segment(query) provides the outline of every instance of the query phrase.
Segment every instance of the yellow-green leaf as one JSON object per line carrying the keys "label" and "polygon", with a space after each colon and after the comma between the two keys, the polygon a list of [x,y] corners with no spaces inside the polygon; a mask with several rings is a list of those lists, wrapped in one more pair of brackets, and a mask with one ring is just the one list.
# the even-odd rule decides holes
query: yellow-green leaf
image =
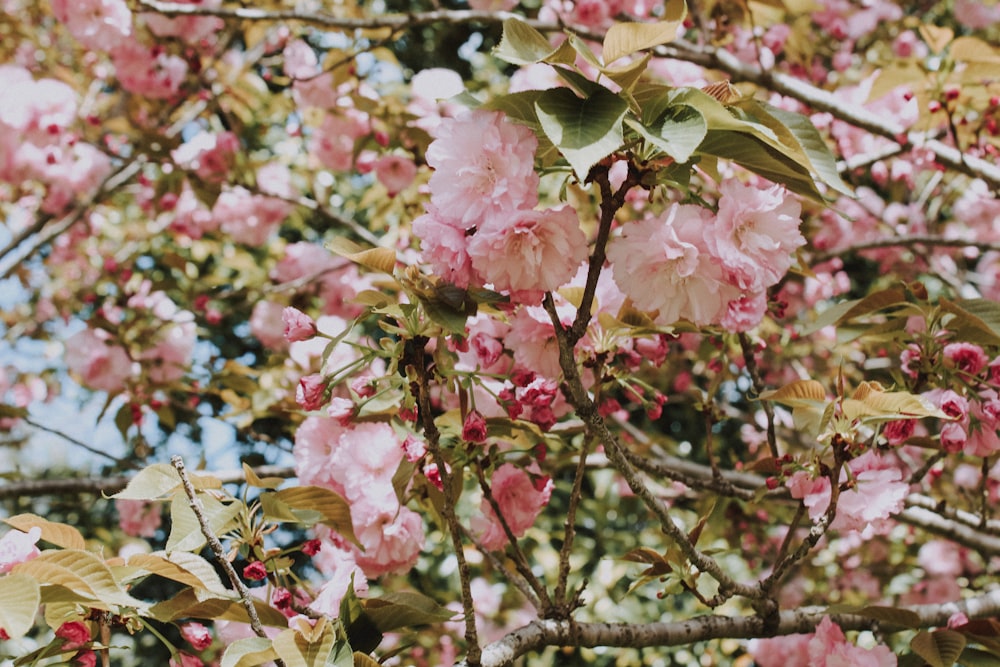
{"label": "yellow-green leaf", "polygon": [[220,662],[220,667],[255,667],[272,661],[278,657],[272,646],[271,640],[267,638],[257,637],[238,639],[227,647]]}
{"label": "yellow-green leaf", "polygon": [[363,608],[380,632],[384,633],[407,627],[445,622],[454,618],[455,612],[441,606],[430,598],[419,593],[406,591],[389,593],[379,597],[362,601]]}
{"label": "yellow-green leaf", "polygon": [[[171,530],[166,546],[168,553],[176,550],[196,552],[202,548],[207,541],[197,517],[191,508],[186,493],[176,493],[171,504]],[[239,501],[225,504],[206,494],[198,494],[203,506],[202,512],[212,532],[218,537],[235,527],[235,522],[244,506]]]}
{"label": "yellow-green leaf", "polygon": [[[242,602],[238,600],[216,598],[200,600],[192,589],[185,589],[172,598],[154,605],[148,610],[151,617],[164,622],[170,622],[185,618],[234,621],[241,623],[249,623],[249,617]],[[255,600],[254,606],[259,619],[264,626],[287,628],[288,620],[281,612],[262,602]]]}
{"label": "yellow-green leaf", "polygon": [[353,661],[354,667],[380,667],[380,663],[375,660],[368,655],[355,650],[353,657]]}
{"label": "yellow-green leaf", "polygon": [[34,626],[34,619],[40,605],[40,590],[38,582],[32,577],[23,573],[14,573],[0,578],[0,628],[5,630],[10,639],[16,639],[25,635]]}
{"label": "yellow-green leaf", "polygon": [[210,596],[220,598],[232,598],[235,594],[225,587],[214,567],[206,560],[196,554],[183,551],[175,551],[169,554],[165,552],[156,552],[148,554],[135,554],[128,561],[129,566],[191,586],[200,598]]}
{"label": "yellow-green leaf", "polygon": [[350,506],[344,498],[334,491],[320,487],[306,485],[280,490],[275,493],[276,497],[293,509],[318,511],[322,516],[322,522],[335,530],[346,539],[360,546],[354,532],[350,512]]}
{"label": "yellow-green leaf", "polygon": [[133,477],[129,481],[126,488],[109,497],[119,499],[144,500],[152,500],[163,497],[180,487],[181,483],[180,477],[172,465],[164,463],[156,463],[141,470]]}
{"label": "yellow-green leaf", "polygon": [[641,23],[637,22],[623,23],[616,23],[610,27],[605,36],[602,53],[605,64],[609,64],[624,56],[671,42],[676,39],[684,19],[673,21],[663,21],[652,23]]}
{"label": "yellow-green leaf", "polygon": [[33,514],[26,513],[3,519],[5,523],[26,533],[33,527],[38,527],[41,531],[41,539],[60,547],[70,549],[86,549],[86,543],[83,537],[77,529],[66,524],[53,522]]}
{"label": "yellow-green leaf", "polygon": [[910,646],[911,650],[923,659],[932,667],[952,667],[965,647],[966,640],[963,634],[947,629],[939,629],[932,632],[924,631],[919,632],[911,641]]}
{"label": "yellow-green leaf", "polygon": [[74,549],[44,551],[32,560],[15,566],[14,572],[30,576],[43,586],[48,585],[61,586],[76,595],[101,603],[106,607],[132,607],[141,610],[147,608],[145,603],[128,595],[121,587],[104,561],[91,552]]}
{"label": "yellow-green leaf", "polygon": [[327,243],[326,247],[331,251],[369,269],[388,274],[393,274],[396,262],[396,253],[393,249],[379,247],[366,249],[344,237],[336,237]]}
{"label": "yellow-green leaf", "polygon": [[778,389],[763,392],[758,396],[762,400],[769,400],[791,405],[795,405],[804,402],[811,404],[818,401],[825,402],[827,398],[826,391],[823,385],[815,380],[798,380]]}
{"label": "yellow-green leaf", "polygon": [[559,63],[568,65],[574,63],[575,55],[571,46],[568,41],[564,42],[557,47],[553,46],[546,37],[522,20],[516,19],[509,19],[504,21],[502,38],[500,43],[493,51],[494,56],[507,62],[518,65],[528,65],[540,62]]}
{"label": "yellow-green leaf", "polygon": [[327,660],[331,653],[335,642],[335,634],[329,622],[318,620],[317,627],[310,630],[320,630],[317,637],[315,632],[310,636],[291,628],[282,632],[273,639],[273,647],[279,658],[283,660],[287,667],[325,667]]}

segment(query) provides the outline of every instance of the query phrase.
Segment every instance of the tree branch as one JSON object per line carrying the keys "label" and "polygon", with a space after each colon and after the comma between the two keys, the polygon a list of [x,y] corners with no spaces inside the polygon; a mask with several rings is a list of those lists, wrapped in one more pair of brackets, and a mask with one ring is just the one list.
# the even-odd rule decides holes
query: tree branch
{"label": "tree branch", "polygon": [[[219,539],[212,530],[204,516],[204,508],[186,472],[182,457],[173,455],[171,462],[180,477],[184,489],[189,501],[189,505],[197,518],[203,535],[206,539],[216,559],[227,575],[234,588],[239,594],[244,608],[249,618],[250,625],[256,635],[263,638],[267,637],[258,615],[250,592],[231,564]],[[274,663],[279,667],[284,667],[284,662],[279,658],[275,658]]]}
{"label": "tree branch", "polygon": [[[548,646],[615,647],[641,648],[689,645],[697,642],[716,639],[748,639],[765,636],[764,620],[756,616],[706,615],[683,621],[640,624],[582,623],[547,620],[536,620],[484,648],[482,658],[482,667],[508,667],[516,658]],[[970,619],[990,618],[1000,613],[1000,589],[978,596],[952,602],[901,607],[916,614],[921,628],[945,626],[952,615],[961,611]],[[845,631],[854,631],[879,629],[885,633],[886,629],[877,619],[851,614],[828,614],[825,608],[811,607],[781,612],[773,635],[786,635],[813,632],[822,619],[828,616]]]}
{"label": "tree branch", "polygon": [[[0,500],[15,498],[55,495],[88,494],[110,495],[124,489],[130,480],[130,476],[115,476],[113,477],[54,479],[28,480],[0,484]],[[296,474],[294,468],[279,466],[262,466],[252,469],[260,477],[272,477],[295,478]],[[241,469],[213,473],[214,476],[225,484],[234,483],[241,483],[245,481],[245,474]]]}

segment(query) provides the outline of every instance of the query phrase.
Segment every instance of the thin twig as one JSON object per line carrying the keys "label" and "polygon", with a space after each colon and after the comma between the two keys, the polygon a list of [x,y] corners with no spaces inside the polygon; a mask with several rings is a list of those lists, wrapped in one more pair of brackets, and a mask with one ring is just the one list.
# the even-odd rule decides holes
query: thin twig
{"label": "thin twig", "polygon": [[[248,589],[231,564],[219,539],[213,532],[204,515],[204,507],[187,475],[182,456],[176,455],[170,459],[179,476],[186,494],[189,500],[189,504],[199,523],[203,535],[206,539],[216,559],[227,575],[230,581],[240,596],[242,604],[249,618],[251,628],[258,637],[267,638],[255,607],[253,599]],[[275,658],[274,662],[279,667],[284,667],[284,662],[279,658]]]}
{"label": "thin twig", "polygon": [[474,602],[471,590],[471,576],[462,541],[462,530],[455,511],[455,502],[451,495],[453,487],[452,475],[440,446],[440,434],[435,423],[431,404],[428,362],[426,355],[427,338],[419,337],[412,340],[414,347],[414,363],[417,380],[414,389],[416,394],[420,421],[423,426],[426,444],[433,460],[438,467],[443,487],[442,513],[447,525],[458,565],[463,608],[468,661],[472,667],[478,666],[481,652],[475,620]]}

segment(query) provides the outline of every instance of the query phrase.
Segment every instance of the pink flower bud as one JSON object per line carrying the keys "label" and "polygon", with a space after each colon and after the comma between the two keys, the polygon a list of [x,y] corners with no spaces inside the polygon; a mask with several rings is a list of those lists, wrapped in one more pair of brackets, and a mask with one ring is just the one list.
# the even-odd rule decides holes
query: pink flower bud
{"label": "pink flower bud", "polygon": [[309,411],[320,409],[324,402],[324,395],[326,388],[326,382],[322,375],[318,374],[313,374],[301,378],[296,390],[296,401],[302,409]]}
{"label": "pink flower bud", "polygon": [[212,636],[207,627],[200,623],[194,622],[184,624],[180,627],[180,631],[183,638],[192,645],[194,649],[201,651],[209,647],[212,642]]}
{"label": "pink flower bud", "polygon": [[265,579],[267,575],[266,567],[263,562],[255,561],[246,566],[243,571],[243,577],[252,581],[257,581]]}
{"label": "pink flower bud", "polygon": [[282,319],[284,326],[284,337],[287,342],[296,342],[308,340],[314,337],[317,332],[317,327],[313,319],[304,313],[293,307],[285,307],[282,313]]}
{"label": "pink flower bud", "polygon": [[478,443],[485,442],[487,435],[487,430],[485,418],[478,410],[472,410],[466,417],[462,431],[462,439],[469,442]]}
{"label": "pink flower bud", "polygon": [[83,623],[79,621],[63,623],[55,632],[55,636],[64,640],[63,645],[63,649],[68,650],[72,650],[80,648],[91,640],[91,634],[89,628]]}

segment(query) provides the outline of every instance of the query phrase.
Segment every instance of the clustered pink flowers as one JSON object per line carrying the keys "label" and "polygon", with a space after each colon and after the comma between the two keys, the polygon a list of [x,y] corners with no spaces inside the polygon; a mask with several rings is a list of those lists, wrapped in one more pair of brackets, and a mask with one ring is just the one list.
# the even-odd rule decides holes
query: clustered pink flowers
{"label": "clustered pink flowers", "polygon": [[879,645],[869,649],[863,648],[848,642],[841,628],[827,616],[823,618],[813,634],[799,634],[763,639],[755,639],[750,644],[750,651],[758,667],[798,667],[802,666],[817,667],[896,667],[897,658],[888,647]]}
{"label": "clustered pink flowers", "polygon": [[746,331],[759,323],[767,308],[766,290],[778,282],[790,268],[794,251],[806,243],[799,229],[801,206],[778,185],[762,188],[731,180],[723,182],[717,215],[701,206],[675,204],[661,216],[652,216],[624,226],[620,235],[611,240],[607,252],[616,282],[638,308],[657,313],[656,321],[668,325],[685,318],[698,325],[720,324],[728,331]]}
{"label": "clustered pink flowers", "polygon": [[542,292],[555,290],[569,280],[587,255],[586,239],[574,210],[569,205],[537,211],[539,179],[533,167],[538,138],[528,129],[506,121],[500,112],[474,111],[441,122],[435,131],[435,139],[426,152],[427,163],[435,169],[430,181],[431,199],[426,214],[413,221],[413,233],[422,240],[423,257],[442,277],[459,286],[485,285],[510,294],[513,301],[539,303]]}

